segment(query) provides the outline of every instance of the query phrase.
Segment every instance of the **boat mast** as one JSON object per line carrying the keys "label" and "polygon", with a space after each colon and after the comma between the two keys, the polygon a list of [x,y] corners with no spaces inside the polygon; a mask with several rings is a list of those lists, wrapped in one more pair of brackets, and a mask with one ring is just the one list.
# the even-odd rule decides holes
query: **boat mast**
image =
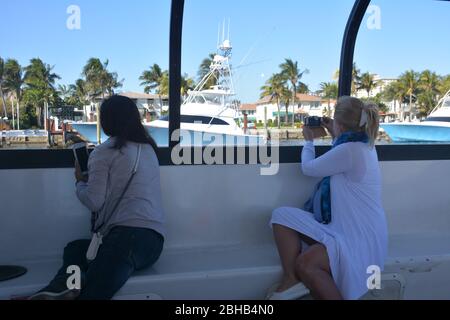
{"label": "boat mast", "polygon": [[217,47],[217,52],[210,66],[210,70],[197,85],[193,91],[189,93],[188,97],[183,104],[191,103],[194,97],[201,93],[202,90],[211,89],[205,87],[208,82],[212,77],[216,78],[218,84],[212,89],[221,90],[224,94],[224,96],[233,96],[235,95],[230,62],[232,54],[232,46],[229,38],[230,32],[230,26],[228,26],[228,36],[225,35],[225,20],[222,26],[219,25]]}

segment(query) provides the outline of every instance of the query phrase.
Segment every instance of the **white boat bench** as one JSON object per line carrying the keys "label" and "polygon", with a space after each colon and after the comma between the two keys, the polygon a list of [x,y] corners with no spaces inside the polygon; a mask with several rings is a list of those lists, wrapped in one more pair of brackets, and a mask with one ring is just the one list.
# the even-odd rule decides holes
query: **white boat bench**
{"label": "white boat bench", "polygon": [[[268,288],[278,281],[281,274],[278,255],[274,244],[239,246],[207,247],[188,249],[167,249],[160,259],[152,268],[135,273],[118,293],[114,299],[121,300],[153,300],[157,299],[184,300],[222,299],[227,300],[264,299]],[[395,299],[408,298],[410,290],[419,285],[423,288],[448,288],[450,298],[450,280],[446,275],[450,267],[450,236],[423,236],[417,235],[413,236],[393,236],[390,240],[390,254],[382,279],[382,290],[371,291],[362,299]],[[0,283],[0,299],[8,299],[19,296],[26,296],[45,286],[55,274],[61,263],[60,259],[54,259],[19,261],[14,262],[28,268],[28,273],[20,278]],[[422,294],[424,299],[428,297],[426,289]],[[443,286],[442,281],[447,281],[449,285]],[[416,291],[413,298],[417,298]]]}

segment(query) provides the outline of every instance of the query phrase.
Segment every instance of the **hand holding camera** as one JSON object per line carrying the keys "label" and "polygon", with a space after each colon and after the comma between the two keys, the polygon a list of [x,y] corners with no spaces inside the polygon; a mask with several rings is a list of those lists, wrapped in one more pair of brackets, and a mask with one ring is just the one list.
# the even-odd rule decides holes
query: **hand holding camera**
{"label": "hand holding camera", "polygon": [[327,129],[328,133],[334,138],[334,120],[330,118],[326,117],[324,117],[322,121],[322,126]]}
{"label": "hand holding camera", "polygon": [[331,119],[327,118],[323,118],[315,116],[311,117],[309,117],[305,118],[305,124],[303,128],[303,133],[305,140],[309,141],[326,136],[327,134],[324,128],[328,124]]}

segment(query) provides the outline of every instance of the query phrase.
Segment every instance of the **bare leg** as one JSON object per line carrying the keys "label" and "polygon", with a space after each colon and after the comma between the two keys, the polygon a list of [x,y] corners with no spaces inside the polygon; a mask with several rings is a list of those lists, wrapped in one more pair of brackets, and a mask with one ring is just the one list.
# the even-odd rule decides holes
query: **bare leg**
{"label": "bare leg", "polygon": [[284,226],[276,224],[274,224],[273,229],[275,241],[277,245],[278,250],[283,270],[283,278],[280,287],[275,291],[280,292],[287,290],[301,281],[301,279],[296,272],[296,262],[302,252],[301,240],[310,245],[316,244],[317,242],[310,238],[294,230]]}
{"label": "bare leg", "polygon": [[305,252],[297,259],[296,268],[296,274],[301,278],[303,282],[311,291],[314,298],[322,300],[343,300],[342,296],[337,287],[332,277],[331,273],[330,264],[326,247],[321,244],[315,244]]}
{"label": "bare leg", "polygon": [[296,275],[295,268],[297,258],[301,252],[302,248],[299,233],[293,230],[288,228],[281,225],[274,224],[273,226],[274,238],[277,245],[278,251],[280,258],[283,270],[283,276],[281,284],[277,291],[281,292],[288,289],[293,286],[299,282],[299,280]]}

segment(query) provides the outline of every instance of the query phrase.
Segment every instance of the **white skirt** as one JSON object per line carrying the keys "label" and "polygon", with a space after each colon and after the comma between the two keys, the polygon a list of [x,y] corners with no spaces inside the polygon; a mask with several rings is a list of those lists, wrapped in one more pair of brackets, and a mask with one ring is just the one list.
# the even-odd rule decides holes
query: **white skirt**
{"label": "white skirt", "polygon": [[271,226],[275,224],[284,226],[294,230],[322,244],[326,247],[329,259],[332,276],[340,292],[344,298],[349,300],[358,299],[367,292],[367,281],[366,274],[367,266],[357,266],[347,245],[343,238],[330,228],[330,225],[325,225],[316,221],[312,213],[296,208],[283,207],[274,210],[270,224]]}

